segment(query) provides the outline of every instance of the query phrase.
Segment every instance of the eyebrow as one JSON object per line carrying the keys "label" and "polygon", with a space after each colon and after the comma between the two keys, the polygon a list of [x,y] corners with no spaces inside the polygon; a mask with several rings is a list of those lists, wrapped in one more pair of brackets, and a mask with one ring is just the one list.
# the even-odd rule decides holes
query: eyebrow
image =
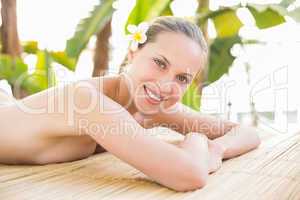
{"label": "eyebrow", "polygon": [[164,61],[168,63],[168,65],[171,65],[168,59],[162,55],[160,54],[157,55],[161,56],[164,60]]}
{"label": "eyebrow", "polygon": [[192,79],[193,76],[191,74],[187,73],[182,73],[184,74],[191,77]]}
{"label": "eyebrow", "polygon": [[[164,56],[160,54],[157,54],[162,57],[164,61],[168,63],[168,65],[171,65],[168,59]],[[188,76],[193,77],[193,75],[188,73],[182,73]]]}

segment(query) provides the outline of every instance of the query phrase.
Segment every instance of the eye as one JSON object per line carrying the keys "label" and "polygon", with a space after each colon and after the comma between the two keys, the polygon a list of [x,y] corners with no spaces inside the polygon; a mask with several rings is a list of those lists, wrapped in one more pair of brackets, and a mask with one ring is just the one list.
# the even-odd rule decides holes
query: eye
{"label": "eye", "polygon": [[153,60],[160,68],[165,69],[167,66],[165,62],[157,58],[153,58]]}
{"label": "eye", "polygon": [[189,83],[189,79],[185,76],[179,75],[177,78],[179,81],[185,84]]}

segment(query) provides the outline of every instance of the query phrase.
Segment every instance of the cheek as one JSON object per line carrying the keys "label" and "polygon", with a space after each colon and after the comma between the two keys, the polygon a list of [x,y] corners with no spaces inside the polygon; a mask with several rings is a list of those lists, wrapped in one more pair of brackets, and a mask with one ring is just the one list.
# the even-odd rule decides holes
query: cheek
{"label": "cheek", "polygon": [[177,92],[178,96],[178,101],[180,101],[180,100],[183,96],[186,90],[186,87],[184,86],[180,86],[182,87],[179,87]]}
{"label": "cheek", "polygon": [[132,64],[133,64],[133,68],[138,71],[143,71],[147,69],[149,64],[148,60],[142,57],[138,57],[140,58],[135,59]]}
{"label": "cheek", "polygon": [[[157,65],[150,59],[146,61],[144,61],[144,65],[143,69],[144,67],[144,72],[147,73],[151,72],[152,73],[156,73],[158,72],[157,67]],[[148,75],[150,75],[149,73]]]}
{"label": "cheek", "polygon": [[153,81],[153,80],[158,78],[159,72],[155,63],[150,60],[142,60],[144,61],[137,62],[135,67],[135,72],[141,81]]}
{"label": "cheek", "polygon": [[175,102],[181,101],[180,100],[182,97],[183,96],[185,87],[177,83],[173,83],[172,88],[172,94],[170,100],[170,101]]}

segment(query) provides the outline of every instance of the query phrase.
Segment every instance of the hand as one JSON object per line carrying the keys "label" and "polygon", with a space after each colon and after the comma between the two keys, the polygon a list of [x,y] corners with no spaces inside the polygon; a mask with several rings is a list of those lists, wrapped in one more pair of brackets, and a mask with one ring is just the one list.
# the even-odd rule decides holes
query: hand
{"label": "hand", "polygon": [[199,133],[193,132],[189,132],[191,133],[186,134],[184,140],[179,142],[177,145],[178,147],[183,149],[188,152],[195,155],[195,156],[199,157],[199,155],[206,154],[205,157],[208,157],[208,140],[207,136]]}
{"label": "hand", "polygon": [[212,140],[208,140],[209,158],[209,165],[208,163],[209,169],[209,173],[212,173],[216,171],[221,167],[222,163],[222,161],[224,153],[224,149],[221,145],[216,142],[215,142]]}
{"label": "hand", "polygon": [[179,142],[177,145],[176,143],[176,145],[188,154],[190,155],[191,159],[201,166],[202,169],[208,176],[209,172],[209,158],[208,141],[207,137],[205,135],[193,132],[186,134],[184,140]]}
{"label": "hand", "polygon": [[209,140],[206,135],[205,135],[198,133],[191,132],[186,135],[183,141],[177,141],[173,144],[183,149],[188,152],[189,152],[194,156],[192,157],[197,157],[202,160],[206,160],[208,169],[208,173],[212,173],[218,170],[221,166],[224,153],[224,148],[218,143],[212,140]]}

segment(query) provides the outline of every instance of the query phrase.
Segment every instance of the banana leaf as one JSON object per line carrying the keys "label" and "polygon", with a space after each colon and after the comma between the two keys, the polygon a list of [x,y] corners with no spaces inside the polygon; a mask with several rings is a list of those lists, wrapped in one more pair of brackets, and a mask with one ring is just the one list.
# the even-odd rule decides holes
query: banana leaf
{"label": "banana leaf", "polygon": [[263,29],[268,28],[281,24],[285,22],[284,13],[285,13],[285,9],[284,8],[277,5],[266,5],[249,4],[247,7],[255,19],[256,24],[258,28]]}
{"label": "banana leaf", "polygon": [[137,0],[135,5],[130,14],[129,15],[127,22],[125,26],[125,32],[128,34],[127,26],[130,24],[134,24],[136,25],[144,21],[148,21],[158,16],[165,15],[169,15],[171,11],[170,6],[170,2],[171,4],[172,0],[163,0],[159,1],[155,0],[146,0],[148,1],[142,0]]}
{"label": "banana leaf", "polygon": [[102,29],[111,18],[114,10],[112,6],[114,0],[106,0],[104,1],[100,1],[100,3],[94,7],[89,16],[89,17],[82,19],[77,26],[76,31],[73,37],[68,40],[67,42],[65,51],[68,57],[74,58],[77,60],[79,56],[83,49],[85,49],[85,48],[89,41],[91,37],[97,33],[102,30]]}
{"label": "banana leaf", "polygon": [[22,83],[22,87],[30,94],[36,93],[56,85],[57,84],[57,80],[53,69],[51,64],[52,60],[50,55],[48,51],[44,50],[45,51],[38,51],[37,54],[37,61],[36,66],[34,72],[30,74],[26,77]]}

